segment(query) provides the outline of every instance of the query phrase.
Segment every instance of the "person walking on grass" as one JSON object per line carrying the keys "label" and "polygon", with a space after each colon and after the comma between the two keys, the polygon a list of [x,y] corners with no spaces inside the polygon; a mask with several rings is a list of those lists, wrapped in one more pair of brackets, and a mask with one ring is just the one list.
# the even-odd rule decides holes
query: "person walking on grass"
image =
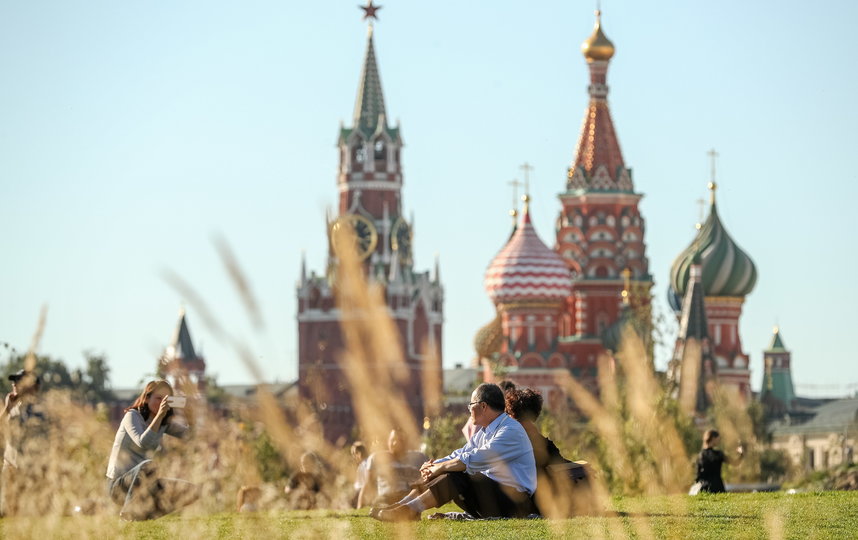
{"label": "person walking on grass", "polygon": [[[717,448],[720,442],[720,433],[714,429],[708,429],[703,436],[703,448],[696,461],[696,472],[695,485],[691,491],[715,493],[722,493],[726,491],[721,474],[722,464],[731,462],[728,456],[721,450]],[[740,444],[736,450],[740,461],[744,456],[744,449]]]}
{"label": "person walking on grass", "polygon": [[120,518],[131,521],[154,519],[170,513],[189,504],[198,498],[199,491],[196,485],[179,479],[159,478],[151,456],[160,446],[164,434],[182,438],[187,434],[189,427],[183,415],[177,412],[183,408],[170,406],[173,390],[166,380],[155,380],[146,384],[139,397],[127,409],[115,436],[107,470],[109,496],[120,508]]}
{"label": "person walking on grass", "polygon": [[532,496],[536,488],[537,474],[533,450],[526,432],[520,423],[505,413],[504,393],[497,385],[484,383],[474,390],[468,407],[477,430],[465,446],[440,459],[427,461],[420,469],[421,480],[408,495],[392,506],[372,509],[370,515],[382,521],[419,520],[422,511],[453,501],[466,512],[476,518],[497,517],[524,517],[533,512]]}

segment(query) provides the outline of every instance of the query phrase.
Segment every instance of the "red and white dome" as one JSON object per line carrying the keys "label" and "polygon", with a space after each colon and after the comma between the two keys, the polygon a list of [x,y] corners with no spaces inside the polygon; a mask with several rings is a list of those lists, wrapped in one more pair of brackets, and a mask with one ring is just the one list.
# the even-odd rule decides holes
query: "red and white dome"
{"label": "red and white dome", "polygon": [[521,224],[493,260],[486,271],[484,285],[489,296],[495,304],[524,301],[561,301],[571,294],[571,273],[561,257],[545,245],[538,236],[531,222],[527,204],[525,203]]}

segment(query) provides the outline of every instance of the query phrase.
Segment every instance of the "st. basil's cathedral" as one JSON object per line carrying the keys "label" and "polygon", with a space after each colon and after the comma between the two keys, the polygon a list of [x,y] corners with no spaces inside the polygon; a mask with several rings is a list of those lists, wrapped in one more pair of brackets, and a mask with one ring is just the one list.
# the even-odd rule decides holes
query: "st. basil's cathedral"
{"label": "st. basil's cathedral", "polygon": [[[645,224],[637,206],[643,195],[635,191],[631,169],[626,166],[608,104],[607,70],[616,48],[605,35],[598,11],[594,30],[581,47],[590,72],[589,101],[572,163],[568,170],[564,190],[558,195],[562,207],[556,222],[554,250],[547,248],[532,225],[527,195],[520,222],[486,271],[484,285],[498,315],[476,333],[475,350],[486,381],[504,377],[519,384],[540,389],[551,404],[564,397],[563,379],[570,376],[595,389],[599,355],[616,356],[626,327],[638,334],[651,355],[652,322],[650,304],[653,281],[646,255]],[[678,386],[681,380],[679,365],[686,341],[692,337],[703,345],[699,386],[712,379],[748,400],[752,397],[748,356],[742,349],[738,323],[744,298],[754,287],[757,272],[752,261],[728,235],[716,211],[713,182],[710,214],[691,244],[675,259],[670,276],[670,300],[681,328],[668,374]],[[708,397],[700,396],[700,412],[711,403]],[[695,289],[701,301],[690,301]]]}
{"label": "st. basil's cathedral", "polygon": [[[590,72],[589,99],[575,153],[558,197],[561,204],[555,228],[555,247],[549,248],[540,238],[532,223],[528,196],[512,233],[498,231],[499,239],[509,236],[485,273],[484,287],[496,309],[496,317],[477,332],[474,344],[484,380],[495,381],[498,372],[518,384],[541,390],[549,405],[564,398],[563,377],[573,377],[594,389],[600,355],[615,356],[624,327],[630,322],[651,352],[651,289],[654,284],[646,254],[645,223],[638,206],[643,195],[635,191],[631,169],[626,166],[608,104],[607,70],[616,48],[605,35],[598,11],[594,31],[581,47]],[[374,51],[372,18],[377,5],[362,8],[371,22],[351,127],[341,127],[338,137],[337,214],[328,217],[329,256],[324,274],[308,273],[303,262],[298,286],[299,394],[314,404],[329,440],[350,435],[354,421],[347,380],[337,360],[344,347],[331,279],[338,265],[336,247],[331,240],[334,229],[347,223],[357,234],[358,252],[368,279],[384,285],[387,305],[401,337],[403,355],[411,372],[406,393],[415,418],[423,418],[422,397],[425,377],[441,380],[439,363],[432,367],[440,373],[427,374],[426,345],[441,352],[444,293],[436,263],[434,273],[413,268],[411,223],[403,216],[401,151],[403,144],[399,126],[389,125]],[[676,362],[689,338],[703,343],[699,384],[714,378],[749,400],[751,395],[749,363],[738,333],[742,304],[757,280],[754,264],[727,233],[716,212],[713,184],[709,217],[672,266],[670,299],[681,327],[668,373],[678,383],[683,375]]]}

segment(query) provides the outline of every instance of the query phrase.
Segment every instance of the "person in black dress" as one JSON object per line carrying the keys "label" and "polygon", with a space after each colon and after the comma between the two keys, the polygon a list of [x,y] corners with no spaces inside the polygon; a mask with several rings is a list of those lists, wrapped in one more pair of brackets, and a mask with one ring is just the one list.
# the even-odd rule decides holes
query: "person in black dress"
{"label": "person in black dress", "polygon": [[[699,491],[713,493],[722,493],[726,491],[721,475],[721,471],[723,463],[730,463],[728,457],[717,447],[720,442],[720,435],[718,431],[713,429],[709,429],[704,433],[703,440],[703,448],[698,457],[696,463],[696,476],[695,480],[699,485]],[[743,449],[741,445],[736,449],[740,460],[743,456]]]}

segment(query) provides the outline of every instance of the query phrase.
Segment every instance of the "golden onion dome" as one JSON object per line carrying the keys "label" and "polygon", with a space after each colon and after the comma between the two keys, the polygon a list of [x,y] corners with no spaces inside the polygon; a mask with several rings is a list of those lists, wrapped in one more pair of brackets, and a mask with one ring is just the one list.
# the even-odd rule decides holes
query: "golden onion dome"
{"label": "golden onion dome", "polygon": [[600,11],[596,11],[596,21],[593,33],[582,43],[581,50],[588,62],[610,60],[615,52],[614,44],[606,37],[601,28]]}

